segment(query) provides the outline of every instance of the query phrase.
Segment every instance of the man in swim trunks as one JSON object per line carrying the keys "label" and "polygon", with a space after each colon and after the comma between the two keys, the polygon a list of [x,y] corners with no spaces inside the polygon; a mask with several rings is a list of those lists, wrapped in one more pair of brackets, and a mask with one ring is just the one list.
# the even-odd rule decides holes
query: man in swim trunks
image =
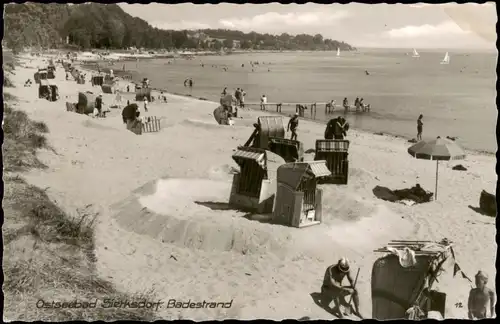
{"label": "man in swim trunks", "polygon": [[[357,290],[354,287],[354,281],[350,271],[350,268],[348,259],[344,257],[339,260],[337,264],[329,266],[326,270],[321,291],[323,297],[321,302],[326,306],[328,306],[332,298],[335,304],[335,311],[337,311],[339,318],[343,318],[342,312],[340,310],[340,305],[343,305],[349,308],[352,306],[346,303],[345,298],[352,295],[352,300],[354,303],[355,313],[359,318],[363,318],[359,311],[359,298]],[[342,281],[346,276],[350,284],[349,286],[342,286]]]}
{"label": "man in swim trunks", "polygon": [[423,120],[423,115],[421,114],[418,119],[417,122],[417,140],[420,141],[422,140],[423,125],[422,118]]}
{"label": "man in swim trunks", "polygon": [[471,289],[468,300],[468,315],[469,319],[483,319],[488,318],[487,314],[488,302],[490,309],[490,318],[495,318],[495,309],[496,297],[494,292],[490,288],[486,287],[488,280],[487,274],[482,271],[478,271],[475,277],[476,288]]}

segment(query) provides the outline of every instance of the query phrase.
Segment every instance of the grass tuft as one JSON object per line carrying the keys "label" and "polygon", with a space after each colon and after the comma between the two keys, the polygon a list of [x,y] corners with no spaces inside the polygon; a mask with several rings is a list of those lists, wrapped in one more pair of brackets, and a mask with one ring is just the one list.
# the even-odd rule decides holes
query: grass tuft
{"label": "grass tuft", "polygon": [[[76,300],[92,302],[97,299],[101,302],[105,299],[136,301],[146,300],[152,302],[156,301],[153,291],[130,295],[119,292],[110,282],[97,276],[95,249],[94,226],[98,213],[87,210],[77,210],[76,215],[69,215],[59,208],[48,196],[46,191],[29,184],[18,174],[11,172],[45,167],[36,157],[37,149],[47,148],[47,141],[44,134],[50,132],[46,124],[30,120],[25,112],[17,110],[5,103],[4,108],[4,196],[3,205],[5,220],[3,227],[4,245],[4,255],[7,262],[3,263],[4,282],[3,291],[5,296],[4,317],[5,321],[54,321],[58,322],[78,320],[94,321],[99,320],[107,321],[118,320],[152,321],[157,319],[155,311],[150,309],[110,308],[67,308],[61,309],[39,308],[36,303],[41,300],[50,301],[71,302]],[[16,98],[4,95],[5,101],[11,101]]]}

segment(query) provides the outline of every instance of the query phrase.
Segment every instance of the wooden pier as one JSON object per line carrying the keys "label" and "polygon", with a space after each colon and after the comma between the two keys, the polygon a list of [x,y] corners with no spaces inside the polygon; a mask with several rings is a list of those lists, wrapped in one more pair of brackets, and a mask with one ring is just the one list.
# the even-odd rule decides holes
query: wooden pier
{"label": "wooden pier", "polygon": [[[353,111],[351,112],[362,113],[371,111],[369,105],[364,107],[360,107],[356,108],[355,106],[343,107],[339,105],[333,104],[333,105],[329,102],[300,103],[295,102],[295,103],[265,103],[266,111],[268,107],[275,107],[275,111],[278,113],[282,113],[282,106],[295,106],[296,110],[300,117],[305,117],[305,111],[309,109],[309,114],[311,119],[316,119],[317,107],[320,106],[324,106],[325,115],[332,114],[334,110],[346,112]],[[244,103],[245,106],[262,106],[261,102],[251,102],[249,103]]]}

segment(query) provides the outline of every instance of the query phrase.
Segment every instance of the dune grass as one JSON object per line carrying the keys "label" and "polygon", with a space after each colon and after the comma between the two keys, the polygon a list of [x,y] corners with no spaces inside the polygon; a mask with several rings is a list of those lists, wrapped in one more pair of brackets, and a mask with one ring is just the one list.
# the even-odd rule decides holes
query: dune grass
{"label": "dune grass", "polygon": [[[133,296],[118,292],[111,283],[97,276],[94,249],[94,232],[93,225],[98,213],[86,210],[78,210],[75,215],[69,215],[52,202],[45,191],[29,184],[18,173],[29,169],[46,167],[36,158],[36,151],[47,146],[46,134],[49,130],[45,123],[31,121],[24,112],[11,108],[8,101],[4,106],[4,192],[3,207],[5,218],[3,226],[5,263],[3,263],[4,283],[4,321],[30,321],[113,320],[139,320],[150,321],[156,319],[155,309],[107,308],[99,307],[105,298],[109,299],[135,301],[147,300],[153,302],[155,297],[152,291]],[[38,300],[66,302],[71,302],[76,300],[86,302],[99,301],[96,308],[37,308]],[[12,96],[8,100],[16,100]]]}

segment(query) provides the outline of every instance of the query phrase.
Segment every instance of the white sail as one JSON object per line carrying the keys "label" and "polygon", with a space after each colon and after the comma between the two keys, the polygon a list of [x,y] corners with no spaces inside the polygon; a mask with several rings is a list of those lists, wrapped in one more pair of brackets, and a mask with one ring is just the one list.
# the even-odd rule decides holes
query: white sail
{"label": "white sail", "polygon": [[441,64],[449,64],[450,62],[450,57],[448,52],[447,51],[442,61],[441,60]]}
{"label": "white sail", "polygon": [[412,57],[420,57],[419,53],[417,52],[415,48],[413,49],[413,53]]}
{"label": "white sail", "polygon": [[337,56],[340,56],[340,48],[337,48]]}

